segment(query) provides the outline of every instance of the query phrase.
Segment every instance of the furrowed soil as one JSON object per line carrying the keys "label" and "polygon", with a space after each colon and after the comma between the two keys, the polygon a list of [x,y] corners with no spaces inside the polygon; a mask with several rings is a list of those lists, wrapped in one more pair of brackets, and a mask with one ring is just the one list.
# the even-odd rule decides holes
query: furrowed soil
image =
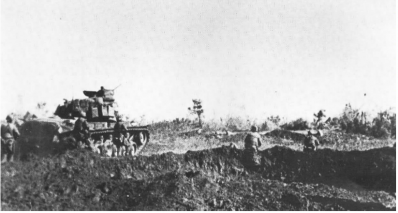
{"label": "furrowed soil", "polygon": [[[204,148],[198,147],[192,151],[173,153],[154,154],[161,146],[156,142],[152,142],[146,151],[147,156],[116,158],[104,158],[84,150],[75,150],[47,158],[32,158],[28,161],[5,164],[1,166],[1,210],[396,210],[396,170],[395,166],[396,152],[395,148],[385,147],[375,149],[346,151],[324,147],[316,152],[306,153],[290,147],[275,145],[264,148],[259,152],[261,166],[251,167],[242,162],[243,150],[228,146]],[[230,139],[218,141],[219,144],[229,144]],[[178,149],[182,147],[170,147],[165,150]],[[243,143],[237,143],[237,148],[241,147]]]}

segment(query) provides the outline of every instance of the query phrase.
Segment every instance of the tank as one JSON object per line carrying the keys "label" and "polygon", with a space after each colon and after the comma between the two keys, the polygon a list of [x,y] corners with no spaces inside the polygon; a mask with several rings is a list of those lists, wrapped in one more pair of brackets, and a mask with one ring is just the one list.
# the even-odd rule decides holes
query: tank
{"label": "tank", "polygon": [[[73,119],[77,117],[84,117],[87,121],[89,125],[91,137],[97,142],[102,134],[106,140],[110,134],[114,135],[114,127],[116,123],[116,117],[120,116],[118,109],[118,106],[113,96],[114,94],[114,90],[109,90],[102,88],[98,91],[82,91],[86,98],[82,99],[64,100],[64,104],[58,106],[54,114],[62,119]],[[131,139],[135,142],[134,147],[135,148],[132,155],[138,155],[145,147],[148,144],[150,137],[148,126],[138,126],[134,125],[129,121],[122,121],[126,127]],[[73,132],[71,131],[67,131],[59,134],[58,136],[60,140],[72,140]]]}

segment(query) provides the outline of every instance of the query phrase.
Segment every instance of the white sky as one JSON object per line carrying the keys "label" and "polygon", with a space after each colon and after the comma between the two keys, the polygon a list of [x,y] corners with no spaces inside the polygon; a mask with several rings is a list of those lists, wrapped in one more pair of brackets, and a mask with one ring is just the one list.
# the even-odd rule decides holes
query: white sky
{"label": "white sky", "polygon": [[2,0],[1,8],[1,117],[10,112],[25,112],[34,108],[37,102],[47,101],[52,112],[66,98],[84,98],[82,90],[98,90],[101,85],[111,89],[122,83],[115,95],[121,112],[135,118],[144,115],[150,120],[172,119],[186,116],[193,98],[203,99],[206,119],[230,115],[262,119],[270,115],[278,115],[293,119],[298,117],[311,118],[313,113],[323,108],[329,116],[340,114],[346,103],[351,102],[353,106],[369,111],[381,110],[396,106],[396,13],[394,0],[299,0],[237,1],[159,0],[155,1],[71,0]]}

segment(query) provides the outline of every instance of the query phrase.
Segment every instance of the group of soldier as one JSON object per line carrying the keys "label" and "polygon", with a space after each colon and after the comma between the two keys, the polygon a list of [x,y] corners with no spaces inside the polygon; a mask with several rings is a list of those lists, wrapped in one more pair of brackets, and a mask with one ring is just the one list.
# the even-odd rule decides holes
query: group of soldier
{"label": "group of soldier", "polygon": [[111,157],[119,156],[123,156],[134,155],[137,144],[133,141],[134,137],[129,134],[125,125],[121,121],[121,117],[117,117],[117,121],[114,127],[114,134],[108,134],[106,140],[101,134],[99,140],[95,141],[95,140],[89,132],[89,127],[88,123],[84,118],[80,117],[75,123],[73,134],[75,139],[77,143],[77,147],[87,149],[99,154]]}
{"label": "group of soldier", "polygon": [[[73,134],[79,148],[87,149],[99,154],[111,157],[112,156],[121,156],[134,155],[136,150],[137,144],[133,141],[134,137],[129,135],[125,126],[121,121],[121,117],[118,117],[114,129],[114,135],[110,134],[106,137],[106,140],[102,134],[96,142],[89,132],[89,127],[88,122],[80,116],[75,123]],[[13,120],[11,116],[6,116],[7,125],[2,125],[1,130],[1,159],[2,163],[8,161],[13,161],[13,158],[15,150],[15,141],[19,136],[20,134],[17,128],[13,123]],[[245,147],[244,153],[249,164],[258,164],[259,162],[257,155],[258,149],[262,144],[262,140],[260,135],[258,132],[258,127],[252,126],[244,141]],[[319,141],[316,136],[322,136],[322,132],[319,130],[314,134],[309,130],[304,142],[304,151],[315,151],[319,145]]]}
{"label": "group of soldier", "polygon": [[85,144],[83,143],[78,146],[81,148],[85,148],[101,155],[104,155],[109,157],[124,156],[134,156],[135,150],[135,145],[134,147],[135,142],[132,141],[133,137],[130,137],[129,133],[125,133],[126,135],[121,134],[120,137],[116,137],[114,138],[112,134],[109,134],[106,140],[105,139],[103,135],[100,135],[100,136],[99,140],[95,141],[91,136],[87,139],[87,143]]}
{"label": "group of soldier", "polygon": [[[244,163],[248,165],[249,166],[255,166],[260,164],[260,160],[258,154],[258,148],[262,145],[262,141],[261,136],[258,132],[258,127],[256,126],[252,126],[251,128],[251,132],[249,132],[246,136],[244,140]],[[312,151],[316,151],[318,146],[320,145],[320,143],[317,137],[322,137],[323,134],[321,130],[316,130],[315,134],[311,131],[308,131],[303,143],[305,152]]]}
{"label": "group of soldier", "polygon": [[[73,132],[73,136],[77,143],[77,147],[87,149],[99,154],[107,156],[125,156],[129,155],[133,156],[136,150],[137,144],[133,141],[134,137],[129,134],[125,125],[121,123],[121,119],[119,117],[116,124],[114,128],[114,135],[109,134],[106,140],[102,134],[96,142],[89,132],[89,127],[87,121],[81,117],[75,122],[75,126]],[[8,115],[6,118],[7,124],[1,126],[1,163],[7,162],[11,162],[14,160],[15,146],[15,141],[19,138],[20,134],[17,128],[13,122],[12,116]]]}

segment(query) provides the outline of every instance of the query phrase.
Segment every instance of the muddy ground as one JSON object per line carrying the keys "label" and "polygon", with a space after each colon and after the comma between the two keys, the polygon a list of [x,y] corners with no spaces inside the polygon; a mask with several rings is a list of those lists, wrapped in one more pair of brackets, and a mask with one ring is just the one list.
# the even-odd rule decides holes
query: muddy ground
{"label": "muddy ground", "polygon": [[44,159],[32,158],[27,162],[16,162],[1,166],[1,210],[396,210],[395,194],[396,190],[396,169],[395,164],[396,148],[386,147],[361,151],[346,151],[323,148],[311,154],[287,147],[276,146],[260,150],[261,165],[257,167],[250,167],[242,163],[243,150],[229,147],[226,140],[226,146],[204,150],[190,151],[179,154],[169,152],[157,155],[121,158],[104,158],[84,150],[76,150]]}

